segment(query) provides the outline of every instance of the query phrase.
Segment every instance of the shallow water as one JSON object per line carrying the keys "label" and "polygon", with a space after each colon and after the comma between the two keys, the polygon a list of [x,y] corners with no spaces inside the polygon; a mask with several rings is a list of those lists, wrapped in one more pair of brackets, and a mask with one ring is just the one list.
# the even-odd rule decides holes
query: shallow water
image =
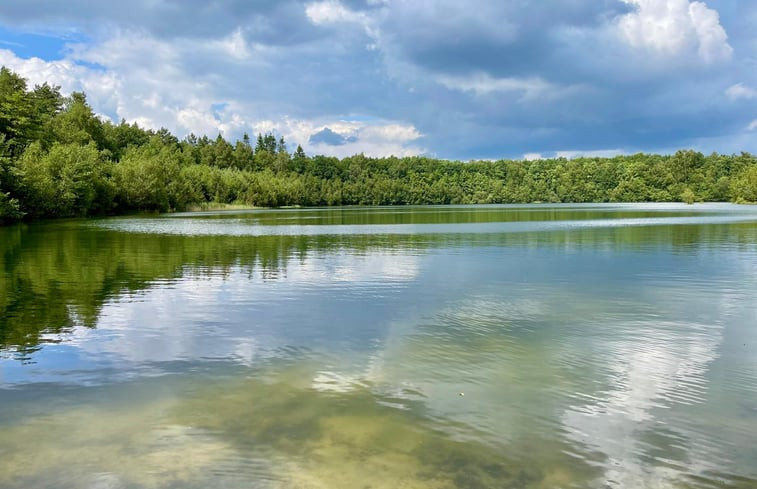
{"label": "shallow water", "polygon": [[0,228],[0,308],[0,488],[202,488],[206,487],[393,488],[754,488],[757,482],[757,207],[710,204],[690,206],[666,205],[484,206],[274,210],[206,213],[53,222]]}

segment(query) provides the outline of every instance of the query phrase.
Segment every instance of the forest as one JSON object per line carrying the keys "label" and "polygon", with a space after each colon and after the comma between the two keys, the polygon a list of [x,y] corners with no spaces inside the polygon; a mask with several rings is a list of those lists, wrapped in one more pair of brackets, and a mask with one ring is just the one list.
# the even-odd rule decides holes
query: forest
{"label": "forest", "polygon": [[151,130],[123,120],[117,124],[98,118],[82,92],[63,96],[59,87],[46,83],[29,88],[27,80],[3,66],[0,70],[0,223],[24,219],[124,214],[145,211],[169,211],[210,204],[235,204],[260,207],[301,206],[518,203],[545,202],[682,202],[714,201],[757,202],[757,157],[747,153],[728,155],[681,150],[672,155],[639,154],[605,158],[475,161],[449,161],[421,156],[373,158],[360,154],[341,159],[321,155],[307,156],[300,145],[290,153],[285,140],[270,133],[229,143],[221,134],[213,138],[191,134],[181,140],[166,129]]}

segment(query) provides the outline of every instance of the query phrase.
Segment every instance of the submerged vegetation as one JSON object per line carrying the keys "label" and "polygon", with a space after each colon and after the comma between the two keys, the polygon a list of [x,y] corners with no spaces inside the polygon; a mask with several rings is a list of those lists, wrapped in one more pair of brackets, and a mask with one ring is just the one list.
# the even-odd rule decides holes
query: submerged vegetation
{"label": "submerged vegetation", "polygon": [[757,157],[749,154],[708,156],[689,150],[666,156],[642,154],[604,158],[454,162],[423,157],[388,158],[307,156],[299,145],[291,154],[284,140],[269,133],[231,143],[219,135],[215,139],[191,134],[181,141],[166,129],[150,130],[122,121],[118,125],[98,119],[82,92],[63,97],[58,87],[45,84],[30,89],[23,78],[4,67],[0,71],[0,222],[25,218],[67,217],[185,209],[210,203],[255,206],[288,206],[511,203],[537,202],[684,201],[757,201]]}

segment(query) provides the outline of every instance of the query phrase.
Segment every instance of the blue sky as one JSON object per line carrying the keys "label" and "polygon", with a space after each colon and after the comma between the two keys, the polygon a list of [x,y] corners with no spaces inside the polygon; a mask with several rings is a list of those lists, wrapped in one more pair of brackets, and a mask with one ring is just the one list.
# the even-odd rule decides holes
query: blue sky
{"label": "blue sky", "polygon": [[60,85],[63,91],[85,90],[96,113],[117,121],[123,118],[152,128],[167,127],[181,137],[190,132],[234,138],[271,130],[312,154],[427,155],[450,159],[521,158],[673,151],[684,147],[707,152],[757,151],[757,2],[738,0],[514,0],[508,1],[300,0],[133,0],[129,2],[93,2],[85,0],[4,0],[0,10],[0,62],[36,83],[47,81]]}

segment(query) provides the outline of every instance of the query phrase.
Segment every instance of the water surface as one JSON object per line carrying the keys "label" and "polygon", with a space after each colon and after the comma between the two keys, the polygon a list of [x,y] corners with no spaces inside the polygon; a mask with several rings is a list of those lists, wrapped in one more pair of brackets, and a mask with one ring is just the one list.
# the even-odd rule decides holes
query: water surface
{"label": "water surface", "polygon": [[0,487],[101,488],[284,488],[456,488],[754,488],[757,480],[757,207],[712,205],[608,205],[464,206],[241,211],[49,222],[0,228],[0,407]]}

